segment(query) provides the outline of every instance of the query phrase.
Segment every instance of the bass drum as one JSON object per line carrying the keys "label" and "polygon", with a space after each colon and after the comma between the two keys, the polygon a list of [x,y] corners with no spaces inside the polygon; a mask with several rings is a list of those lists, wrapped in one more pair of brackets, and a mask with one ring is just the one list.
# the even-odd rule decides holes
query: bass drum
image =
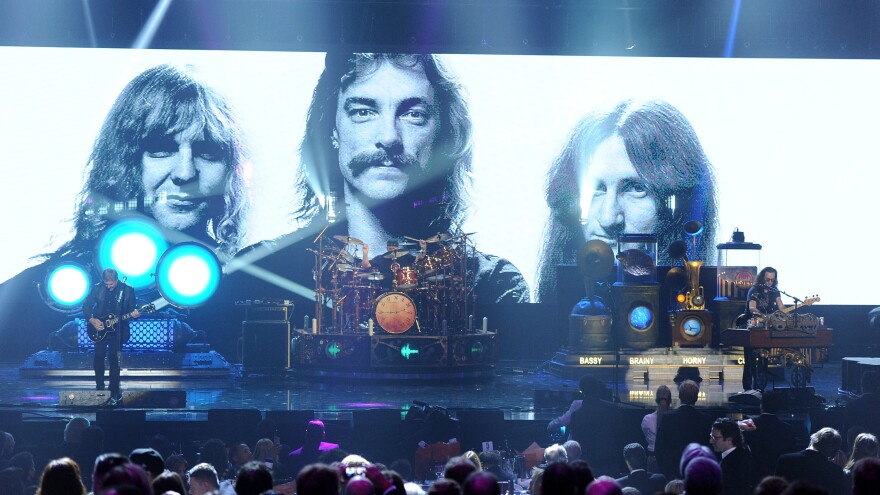
{"label": "bass drum", "polygon": [[412,328],[416,321],[416,308],[412,299],[407,295],[401,292],[389,292],[381,295],[376,299],[375,308],[375,318],[378,325],[387,332],[393,334],[401,334]]}

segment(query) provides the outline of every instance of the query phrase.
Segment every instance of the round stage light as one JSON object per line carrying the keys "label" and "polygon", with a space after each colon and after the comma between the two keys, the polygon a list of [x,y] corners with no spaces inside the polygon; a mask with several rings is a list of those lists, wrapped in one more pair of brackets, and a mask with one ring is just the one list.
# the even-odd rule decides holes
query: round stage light
{"label": "round stage light", "polygon": [[92,282],[88,273],[79,263],[67,262],[51,268],[47,275],[45,283],[46,293],[50,301],[50,305],[60,310],[72,309],[80,305],[88,294]]}
{"label": "round stage light", "polygon": [[98,256],[98,262],[101,269],[114,268],[118,271],[121,279],[125,279],[126,283],[136,289],[141,289],[149,287],[154,283],[153,276],[159,257],[167,249],[168,244],[161,232],[156,226],[146,221],[138,219],[127,219],[113,225],[103,234],[99,243]]}
{"label": "round stage light", "polygon": [[156,274],[156,282],[160,294],[173,305],[186,308],[196,307],[207,301],[217,290],[222,272],[220,262],[212,250],[200,244],[191,242],[176,245],[163,254],[158,264]]}

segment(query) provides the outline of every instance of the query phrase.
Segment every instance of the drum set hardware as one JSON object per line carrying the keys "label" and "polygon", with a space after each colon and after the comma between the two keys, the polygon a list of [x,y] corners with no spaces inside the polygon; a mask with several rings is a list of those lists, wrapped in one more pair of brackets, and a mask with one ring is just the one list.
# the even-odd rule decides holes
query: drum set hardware
{"label": "drum set hardware", "polygon": [[[411,330],[438,335],[467,329],[468,305],[472,306],[474,275],[468,265],[475,258],[472,254],[475,248],[469,237],[472,233],[440,233],[426,239],[404,236],[409,242],[399,243],[408,247],[424,244],[436,245],[431,254],[419,250],[397,249],[381,256],[392,261],[390,270],[381,271],[362,262],[351,252],[365,243],[359,239],[343,235],[335,235],[329,238],[336,242],[327,243],[319,236],[318,250],[308,249],[316,256],[316,307],[332,307],[332,324],[318,327],[331,333],[366,333],[371,326],[367,322],[372,319],[387,333],[400,334]],[[411,255],[416,258],[411,266],[401,266],[407,261],[402,258]]]}

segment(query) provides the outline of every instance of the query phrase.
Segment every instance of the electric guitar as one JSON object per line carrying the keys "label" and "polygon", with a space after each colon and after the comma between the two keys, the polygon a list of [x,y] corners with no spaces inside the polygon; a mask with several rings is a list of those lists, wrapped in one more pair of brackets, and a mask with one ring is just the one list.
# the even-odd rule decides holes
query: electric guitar
{"label": "electric guitar", "polygon": [[808,298],[796,306],[791,306],[784,308],[778,311],[786,314],[797,309],[807,306],[809,306],[821,300],[819,296]]}
{"label": "electric guitar", "polygon": [[[110,314],[102,320],[103,324],[103,329],[99,330],[89,323],[87,326],[87,332],[90,340],[96,343],[100,342],[105,339],[108,335],[118,332],[116,326],[119,322],[124,321],[130,318],[134,312],[133,311],[124,315],[118,316]],[[155,305],[151,303],[136,310],[142,314],[152,312],[156,310]]]}

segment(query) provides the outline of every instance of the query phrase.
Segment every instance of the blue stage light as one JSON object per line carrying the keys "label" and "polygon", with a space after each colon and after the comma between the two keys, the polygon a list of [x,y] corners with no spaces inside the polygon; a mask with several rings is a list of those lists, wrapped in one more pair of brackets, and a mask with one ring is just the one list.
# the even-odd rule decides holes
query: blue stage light
{"label": "blue stage light", "polygon": [[186,308],[199,306],[208,300],[217,290],[222,272],[220,263],[213,251],[198,243],[188,242],[176,245],[166,252],[159,261],[156,273],[157,287],[161,295],[173,305]]}
{"label": "blue stage light", "polygon": [[153,276],[159,257],[167,249],[168,244],[161,232],[156,226],[146,221],[138,219],[127,219],[115,224],[105,231],[99,243],[98,256],[98,263],[101,269],[114,268],[119,272],[120,279],[125,279],[127,284],[136,289],[141,289],[149,287],[154,283]]}
{"label": "blue stage light", "polygon": [[80,305],[87,295],[91,284],[90,276],[84,268],[78,264],[70,262],[65,262],[50,269],[47,275],[45,283],[46,293],[49,298],[50,305],[60,310],[72,309]]}

